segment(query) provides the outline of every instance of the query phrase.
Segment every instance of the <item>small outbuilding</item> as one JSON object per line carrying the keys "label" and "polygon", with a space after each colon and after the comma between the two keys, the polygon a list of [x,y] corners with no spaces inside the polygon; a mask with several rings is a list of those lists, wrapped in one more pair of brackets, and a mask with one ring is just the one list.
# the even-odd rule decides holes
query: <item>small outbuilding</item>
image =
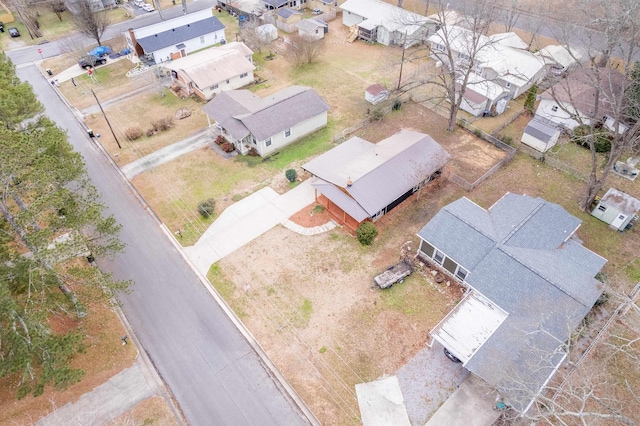
{"label": "small outbuilding", "polygon": [[638,219],[637,215],[640,210],[640,200],[614,188],[610,188],[600,200],[597,205],[591,213],[595,217],[610,225],[611,228],[621,231],[631,227]]}
{"label": "small outbuilding", "polygon": [[387,89],[384,85],[380,84],[374,84],[370,86],[365,90],[365,100],[370,103],[374,105],[387,99],[389,95],[389,93]]}
{"label": "small outbuilding", "polygon": [[276,27],[272,24],[265,24],[256,28],[256,32],[261,41],[268,43],[277,39],[278,37],[278,31]]}
{"label": "small outbuilding", "polygon": [[535,116],[529,123],[524,130],[521,140],[522,143],[531,147],[540,152],[545,152],[555,146],[561,133],[560,129],[553,123],[541,117]]}
{"label": "small outbuilding", "polygon": [[308,40],[316,40],[323,39],[325,34],[328,29],[328,25],[326,22],[312,18],[308,18],[310,19],[305,19],[297,23],[296,26],[298,30],[298,34],[302,37]]}

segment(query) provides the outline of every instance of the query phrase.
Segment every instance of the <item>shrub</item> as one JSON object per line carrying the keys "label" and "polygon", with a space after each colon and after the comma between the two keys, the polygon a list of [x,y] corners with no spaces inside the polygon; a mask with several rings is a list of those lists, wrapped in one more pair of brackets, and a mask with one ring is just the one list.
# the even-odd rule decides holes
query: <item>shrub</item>
{"label": "shrub", "polygon": [[316,204],[313,208],[313,212],[318,213],[322,213],[325,209],[325,207],[324,206],[320,204]]}
{"label": "shrub", "polygon": [[143,129],[138,126],[132,126],[134,127],[130,127],[125,130],[125,136],[127,140],[132,141],[136,140],[143,136]]}
{"label": "shrub", "polygon": [[371,222],[364,222],[357,228],[356,232],[356,236],[359,242],[363,245],[370,245],[378,234],[378,231],[375,225]]}
{"label": "shrub", "polygon": [[173,118],[171,117],[166,117],[156,120],[152,121],[151,124],[155,132],[161,131],[165,131],[173,127]]}
{"label": "shrub", "polygon": [[218,145],[222,145],[226,140],[223,135],[218,135],[215,140],[214,142]]}
{"label": "shrub", "polygon": [[153,128],[151,128],[146,131],[146,136],[149,137],[153,136],[156,132]]}
{"label": "shrub", "polygon": [[294,182],[297,178],[297,172],[293,169],[288,169],[287,171],[286,169],[285,175],[288,181],[290,182]]}
{"label": "shrub", "polygon": [[209,199],[202,201],[198,204],[197,209],[201,216],[205,218],[207,218],[211,217],[214,212],[215,206],[215,199],[211,198],[210,197]]}
{"label": "shrub", "polygon": [[378,108],[376,108],[371,112],[370,119],[372,121],[379,121],[383,119],[384,117],[384,113],[382,109]]}
{"label": "shrub", "polygon": [[584,125],[574,128],[572,135],[572,141],[577,144],[584,147],[589,148],[588,137],[594,137],[594,144],[596,152],[609,152],[611,149],[610,137],[607,131],[602,129],[593,129],[593,135],[590,135],[591,131],[590,126]]}
{"label": "shrub", "polygon": [[392,107],[393,111],[397,111],[401,109],[402,105],[402,103],[399,99],[395,99],[393,104]]}
{"label": "shrub", "polygon": [[220,147],[224,152],[229,153],[233,151],[234,149],[234,145],[231,143],[226,141],[220,145]]}
{"label": "shrub", "polygon": [[537,96],[538,87],[534,84],[527,92],[527,95],[524,103],[524,107],[526,111],[530,114],[533,114]]}

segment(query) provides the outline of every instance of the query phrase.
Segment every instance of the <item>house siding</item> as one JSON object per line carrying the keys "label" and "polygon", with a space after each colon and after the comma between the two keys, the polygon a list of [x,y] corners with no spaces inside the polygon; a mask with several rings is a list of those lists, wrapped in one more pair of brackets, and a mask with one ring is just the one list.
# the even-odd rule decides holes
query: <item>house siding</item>
{"label": "house siding", "polygon": [[526,133],[523,133],[521,140],[521,142],[541,152],[545,152],[551,148],[556,145],[559,136],[559,132],[547,143],[538,139],[533,136]]}
{"label": "house siding", "polygon": [[[572,130],[579,125],[578,121],[574,120],[566,111],[562,109],[559,103],[552,99],[542,99],[536,111],[536,114],[544,118],[565,128]],[[582,117],[585,124],[589,124],[589,119],[586,117]],[[558,107],[556,111],[553,110],[554,105]],[[566,108],[570,110],[572,108]]]}
{"label": "house siding", "polygon": [[254,76],[253,71],[248,72],[246,77],[242,78],[238,75],[233,77],[229,79],[229,83],[225,80],[217,83],[219,87],[215,89],[211,89],[212,85],[204,89],[200,88],[200,92],[204,95],[202,96],[198,95],[203,99],[208,101],[212,99],[214,95],[226,90],[231,90],[238,89],[249,84],[254,81]]}
{"label": "house siding", "polygon": [[291,135],[286,138],[284,129],[271,137],[271,145],[267,147],[265,141],[259,141],[257,145],[254,145],[260,156],[265,156],[285,146],[290,144],[311,133],[325,126],[327,122],[327,111],[324,112],[291,127]]}
{"label": "house siding", "polygon": [[365,20],[365,18],[359,15],[347,11],[343,11],[343,24],[349,27],[350,27],[359,23]]}
{"label": "house siding", "polygon": [[186,55],[195,51],[210,47],[221,42],[222,39],[225,39],[225,31],[223,29],[204,35],[204,43],[202,43],[200,37],[181,42],[187,46],[183,49],[177,49],[174,45],[152,52],[144,52],[147,53],[152,53],[156,63],[166,62],[171,60],[171,53],[178,53],[182,50],[184,50]]}

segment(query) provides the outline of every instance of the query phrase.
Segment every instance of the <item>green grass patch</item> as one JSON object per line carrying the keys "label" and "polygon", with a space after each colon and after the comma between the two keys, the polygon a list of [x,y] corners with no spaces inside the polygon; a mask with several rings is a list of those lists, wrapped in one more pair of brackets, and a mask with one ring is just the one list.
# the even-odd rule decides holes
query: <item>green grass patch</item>
{"label": "green grass patch", "polygon": [[319,349],[319,353],[323,354],[323,353],[327,352],[327,348],[324,346],[323,346]]}
{"label": "green grass patch", "polygon": [[238,317],[241,319],[245,318],[247,315],[243,308],[243,304],[242,300],[235,297],[236,285],[225,277],[218,263],[212,265],[207,274],[207,277],[209,281],[220,295],[229,305]]}

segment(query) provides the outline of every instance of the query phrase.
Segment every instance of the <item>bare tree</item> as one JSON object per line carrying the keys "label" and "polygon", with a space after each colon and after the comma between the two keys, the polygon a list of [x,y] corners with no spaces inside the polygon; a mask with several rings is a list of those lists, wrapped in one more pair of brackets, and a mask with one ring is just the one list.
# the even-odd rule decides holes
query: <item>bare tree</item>
{"label": "bare tree", "polygon": [[62,15],[67,9],[65,4],[63,0],[53,0],[49,3],[51,8],[51,9],[56,15],[60,22],[61,20],[62,22]]}
{"label": "bare tree", "polygon": [[11,0],[10,4],[20,17],[28,32],[31,38],[31,39],[43,37],[39,27],[38,17],[35,8],[31,6],[24,0]]}
{"label": "bare tree", "polygon": [[520,13],[519,9],[521,5],[520,4],[520,0],[502,0],[500,16],[501,20],[505,27],[505,32],[511,32],[514,28],[520,17]]}
{"label": "bare tree", "polygon": [[73,17],[73,21],[77,29],[83,34],[95,40],[100,45],[102,45],[101,40],[103,35],[110,23],[108,16],[105,11],[100,11],[96,12],[92,9],[90,0],[78,0],[74,4]]}
{"label": "bare tree", "polygon": [[271,40],[270,40],[268,35],[261,32],[259,28],[260,26],[258,19],[254,19],[242,25],[240,29],[239,34],[240,40],[244,42],[249,48],[256,52],[261,53],[262,49],[270,44]]}
{"label": "bare tree", "polygon": [[[563,44],[580,46],[585,50],[588,60],[580,64],[579,75],[584,85],[590,86],[589,98],[581,94],[584,87],[570,83],[576,79],[569,75],[566,81],[553,89],[551,93],[561,111],[583,129],[583,138],[591,153],[591,165],[584,197],[580,206],[583,211],[589,210],[612,170],[623,154],[627,152],[631,153],[640,147],[640,122],[629,119],[627,94],[633,82],[628,76],[631,72],[638,53],[637,43],[640,38],[640,1],[614,0],[607,3],[606,7],[594,0],[586,0],[569,11],[575,21],[586,22],[591,27],[599,30],[585,29],[583,25],[569,24],[558,29],[558,38]],[[610,145],[603,167],[595,145],[603,128],[607,130]]]}
{"label": "bare tree", "polygon": [[288,38],[287,45],[284,56],[297,67],[313,63],[320,55],[324,48],[324,40],[315,40],[301,36],[297,34],[294,34]]}

